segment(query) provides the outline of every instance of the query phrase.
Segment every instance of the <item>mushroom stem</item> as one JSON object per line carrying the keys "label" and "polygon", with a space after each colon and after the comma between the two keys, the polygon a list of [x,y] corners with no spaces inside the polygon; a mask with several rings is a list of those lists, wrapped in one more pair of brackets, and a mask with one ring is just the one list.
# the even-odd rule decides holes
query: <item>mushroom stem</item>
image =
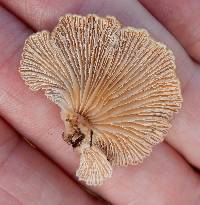
{"label": "mushroom stem", "polygon": [[62,119],[64,120],[65,128],[65,132],[63,135],[63,140],[67,142],[68,144],[72,145],[73,148],[80,147],[82,143],[87,144],[88,142],[88,145],[92,146],[92,142],[93,132],[91,128],[91,126],[89,122],[86,118],[81,115],[77,113],[71,114],[63,113],[61,112]]}

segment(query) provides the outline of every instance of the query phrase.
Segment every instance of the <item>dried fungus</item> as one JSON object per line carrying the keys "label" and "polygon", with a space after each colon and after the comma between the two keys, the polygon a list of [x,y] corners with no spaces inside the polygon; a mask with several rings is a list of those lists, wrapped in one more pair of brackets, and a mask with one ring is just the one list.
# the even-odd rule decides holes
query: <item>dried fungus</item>
{"label": "dried fungus", "polygon": [[76,173],[78,177],[89,185],[97,185],[102,184],[104,180],[112,175],[112,167],[131,165],[141,163],[150,153],[154,145],[161,142],[171,125],[170,121],[173,115],[181,106],[182,99],[179,80],[176,75],[175,59],[171,50],[161,43],[157,42],[151,38],[146,30],[129,27],[122,27],[121,23],[114,17],[99,17],[95,15],[82,16],[74,15],[67,15],[61,17],[58,24],[52,32],[44,31],[33,34],[26,40],[19,69],[22,77],[32,90],[44,90],[46,96],[61,108],[61,117],[65,125],[63,139],[81,154],[80,161],[80,166]]}

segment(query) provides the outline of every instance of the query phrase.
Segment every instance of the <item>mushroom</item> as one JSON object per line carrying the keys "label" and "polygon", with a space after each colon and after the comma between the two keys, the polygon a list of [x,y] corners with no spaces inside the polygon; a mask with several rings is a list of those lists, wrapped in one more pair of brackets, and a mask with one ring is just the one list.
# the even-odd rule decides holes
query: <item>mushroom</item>
{"label": "mushroom", "polygon": [[46,31],[37,32],[29,37],[25,43],[19,70],[24,81],[33,91],[43,90],[46,96],[61,108],[61,117],[65,125],[64,140],[80,153],[80,166],[75,174],[88,185],[99,185],[112,175],[112,167],[119,166],[135,165],[142,162],[151,152],[154,145],[162,142],[168,130],[171,126],[170,122],[174,113],[180,109],[182,101],[180,82],[176,74],[175,58],[171,50],[161,43],[154,40],[146,30],[132,27],[122,27],[121,23],[114,17],[109,16],[101,17],[94,15],[81,16],[68,14],[60,18],[59,22],[52,32]]}

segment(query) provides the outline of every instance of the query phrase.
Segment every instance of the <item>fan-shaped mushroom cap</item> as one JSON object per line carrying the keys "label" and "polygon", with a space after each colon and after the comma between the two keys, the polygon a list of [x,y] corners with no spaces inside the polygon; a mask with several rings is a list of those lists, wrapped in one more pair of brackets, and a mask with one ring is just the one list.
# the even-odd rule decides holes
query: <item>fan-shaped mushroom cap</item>
{"label": "fan-shaped mushroom cap", "polygon": [[79,147],[82,153],[80,167],[76,174],[88,184],[101,184],[103,180],[111,174],[110,164],[114,166],[122,166],[141,163],[145,157],[149,155],[154,145],[162,141],[171,125],[170,121],[173,115],[181,106],[182,99],[181,95],[180,84],[175,71],[175,60],[172,51],[162,44],[152,39],[146,30],[129,27],[122,27],[118,20],[113,17],[99,17],[95,15],[82,16],[72,15],[67,15],[60,18],[59,23],[52,32],[44,31],[31,35],[27,40],[25,44],[21,62],[20,71],[22,77],[32,90],[44,89],[46,96],[58,105],[61,109],[62,118],[65,122],[66,129],[70,127],[71,133],[67,135],[68,129],[65,133],[73,147]]}

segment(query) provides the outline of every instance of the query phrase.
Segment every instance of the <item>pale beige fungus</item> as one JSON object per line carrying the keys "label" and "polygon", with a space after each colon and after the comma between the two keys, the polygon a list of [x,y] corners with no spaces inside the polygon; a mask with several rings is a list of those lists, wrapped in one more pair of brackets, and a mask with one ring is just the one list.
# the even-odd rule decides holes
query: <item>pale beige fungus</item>
{"label": "pale beige fungus", "polygon": [[62,138],[80,152],[80,166],[76,173],[78,177],[89,185],[97,185],[102,184],[104,180],[112,175],[112,167],[141,163],[150,153],[154,145],[162,141],[171,125],[170,121],[174,114],[181,106],[182,99],[181,95],[180,84],[175,71],[175,60],[171,50],[164,45],[152,39],[146,30],[129,27],[122,27],[121,23],[113,17],[99,17],[95,15],[82,16],[72,15],[61,17],[58,24],[52,32],[42,31],[32,35],[26,40],[22,56],[20,71],[22,77],[32,90],[44,89],[46,96],[61,108],[61,117],[65,124],[65,132]]}

